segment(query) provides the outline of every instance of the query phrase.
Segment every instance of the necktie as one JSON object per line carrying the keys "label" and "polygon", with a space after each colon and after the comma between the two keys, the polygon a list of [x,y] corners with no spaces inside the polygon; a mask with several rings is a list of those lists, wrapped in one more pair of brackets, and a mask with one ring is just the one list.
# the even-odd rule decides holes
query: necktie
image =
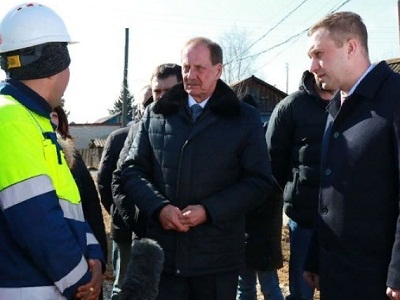
{"label": "necktie", "polygon": [[190,107],[192,115],[192,120],[195,121],[196,121],[196,120],[201,113],[203,109],[199,104],[195,104]]}

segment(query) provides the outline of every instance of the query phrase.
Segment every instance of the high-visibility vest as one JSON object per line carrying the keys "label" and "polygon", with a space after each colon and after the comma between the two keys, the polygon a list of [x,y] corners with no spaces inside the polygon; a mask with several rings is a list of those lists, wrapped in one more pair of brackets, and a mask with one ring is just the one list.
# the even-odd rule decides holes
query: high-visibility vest
{"label": "high-visibility vest", "polygon": [[0,163],[0,243],[2,247],[0,254],[0,299],[63,299],[72,297],[77,287],[90,281],[90,275],[86,261],[87,257],[103,260],[100,248],[83,215],[78,188],[58,144],[49,118],[39,114],[23,105],[11,95],[3,95],[0,87]]}

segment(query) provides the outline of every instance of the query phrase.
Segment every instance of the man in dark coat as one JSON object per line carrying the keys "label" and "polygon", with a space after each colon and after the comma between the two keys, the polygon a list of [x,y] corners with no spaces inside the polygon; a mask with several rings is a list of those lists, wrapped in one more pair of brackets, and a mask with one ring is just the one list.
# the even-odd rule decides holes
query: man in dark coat
{"label": "man in dark coat", "polygon": [[336,91],[325,90],[320,87],[319,82],[312,73],[305,71],[300,82],[299,90],[289,95],[276,106],[269,121],[266,135],[273,174],[283,192],[284,210],[289,219],[290,252],[289,269],[289,288],[290,294],[286,300],[312,300],[314,291],[303,279],[304,265],[309,246],[318,205],[321,145],[327,118],[326,106]]}
{"label": "man in dark coat", "polygon": [[[112,259],[115,277],[111,298],[113,300],[119,299],[120,290],[125,276],[130,257],[132,240],[132,232],[137,237],[143,237],[145,219],[141,217],[135,205],[128,205],[128,207],[123,207],[119,205],[125,197],[124,191],[120,189],[119,183],[114,183],[114,190],[112,190],[112,174],[121,163],[118,163],[119,160],[124,160],[135,136],[139,125],[139,122],[126,127],[118,129],[111,133],[107,139],[104,149],[98,174],[98,183],[99,191],[103,204],[106,209],[112,216],[112,222],[111,235],[113,242],[113,254]],[[143,88],[140,95],[140,104],[144,110],[153,100],[157,100],[168,90],[178,83],[182,81],[181,68],[178,64],[163,64],[156,67],[151,77],[151,85]],[[144,113],[142,110],[140,116]]]}
{"label": "man in dark coat", "polygon": [[317,75],[321,80],[324,88],[333,89],[339,88],[340,92],[328,106],[329,113],[322,146],[321,175],[321,185],[318,214],[315,233],[306,266],[305,278],[320,290],[321,300],[335,300],[366,299],[373,300],[400,299],[400,240],[399,201],[400,97],[400,76],[392,71],[385,62],[371,65],[368,53],[367,30],[360,16],[351,12],[337,12],[327,16],[311,27],[309,32],[310,46],[308,52],[311,59],[310,71]]}
{"label": "man in dark coat", "polygon": [[[245,212],[260,203],[269,192],[272,184],[267,148],[258,112],[255,108],[240,102],[234,92],[219,79],[222,72],[222,50],[219,45],[205,38],[194,38],[186,43],[181,53],[182,61],[183,85],[177,85],[146,110],[127,160],[122,167],[121,182],[128,196],[149,218],[146,236],[159,242],[165,253],[165,262],[160,281],[158,300],[176,299],[223,300],[235,300],[239,269],[244,267],[244,246]],[[200,107],[201,111],[197,117],[189,112]]]}

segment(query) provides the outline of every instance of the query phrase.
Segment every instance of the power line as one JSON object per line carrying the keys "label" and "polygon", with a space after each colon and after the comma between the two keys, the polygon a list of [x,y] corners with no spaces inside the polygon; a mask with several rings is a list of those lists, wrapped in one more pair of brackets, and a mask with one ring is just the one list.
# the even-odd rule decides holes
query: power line
{"label": "power line", "polygon": [[[296,34],[291,36],[282,42],[275,45],[267,49],[251,55],[231,60],[230,62],[225,64],[229,64],[236,61],[241,61],[255,57],[270,51],[274,49],[284,45],[292,41],[293,41],[293,43],[303,34],[307,32],[311,27],[310,25],[309,27]],[[345,5],[351,1],[352,0],[347,0],[343,2],[336,8],[332,8],[329,12],[329,13],[333,13],[335,12]],[[252,43],[250,47],[247,48],[249,49],[256,43],[266,36],[272,29],[271,29],[261,38],[256,41],[256,42]],[[298,7],[289,13],[290,14],[299,8],[299,5]],[[300,5],[304,4],[305,0]],[[278,26],[274,26],[275,29]],[[243,52],[244,54],[247,50]],[[283,51],[282,52],[278,54],[278,55],[282,53]],[[280,21],[278,25],[281,23]],[[286,19],[286,17],[283,18]]]}
{"label": "power line", "polygon": [[303,4],[307,2],[309,0],[304,0],[304,1],[286,15],[275,25],[271,28],[263,35],[251,44],[244,50],[242,52],[239,56],[239,58],[234,58],[230,61],[224,64],[224,66],[228,65],[236,61],[238,62],[241,61],[245,60],[247,58],[240,58],[240,56],[242,56],[249,50],[257,43],[263,39],[271,32],[275,29],[282,23],[291,15],[300,8]]}
{"label": "power line", "polygon": [[304,4],[309,0],[305,0],[301,3],[295,8],[291,11],[285,16],[274,26],[270,29],[262,36],[254,42],[246,49],[245,48],[244,53],[254,46],[257,43],[263,39],[271,32],[287,19],[287,18],[300,8],[303,4]]}

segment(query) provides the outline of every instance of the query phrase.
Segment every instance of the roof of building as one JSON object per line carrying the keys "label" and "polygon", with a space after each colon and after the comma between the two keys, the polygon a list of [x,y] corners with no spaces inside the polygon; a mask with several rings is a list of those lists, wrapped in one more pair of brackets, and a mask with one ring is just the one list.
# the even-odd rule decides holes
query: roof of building
{"label": "roof of building", "polygon": [[112,119],[121,115],[120,111],[119,113],[118,113],[108,116],[100,118],[93,123],[104,123],[110,120],[112,120]]}
{"label": "roof of building", "polygon": [[390,68],[394,71],[398,73],[400,73],[400,58],[394,58],[390,59],[387,59],[386,61]]}
{"label": "roof of building", "polygon": [[90,145],[89,143],[89,148],[95,147],[96,148],[104,148],[106,141],[106,139],[94,138],[96,139],[92,139]]}
{"label": "roof of building", "polygon": [[231,87],[234,88],[241,85],[246,82],[249,81],[253,81],[257,83],[258,84],[263,85],[274,91],[279,94],[283,94],[282,95],[284,98],[287,94],[274,86],[271,85],[264,81],[253,75],[252,76],[234,83],[230,84]]}

